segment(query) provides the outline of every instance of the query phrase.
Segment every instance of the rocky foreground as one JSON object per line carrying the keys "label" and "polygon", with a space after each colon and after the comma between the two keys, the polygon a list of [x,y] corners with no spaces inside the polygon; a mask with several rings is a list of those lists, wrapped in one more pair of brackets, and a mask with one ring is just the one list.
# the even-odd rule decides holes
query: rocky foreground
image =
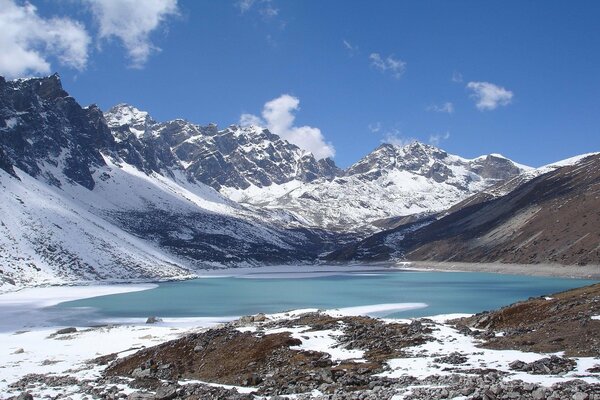
{"label": "rocky foreground", "polygon": [[[281,314],[249,316],[208,330],[196,331],[157,345],[120,353],[104,354],[61,373],[27,375],[7,386],[13,398],[28,399],[31,393],[49,398],[162,399],[188,398],[195,399],[279,399],[291,396],[298,399],[439,399],[451,398],[472,399],[600,399],[600,284],[544,297],[530,299],[493,312],[488,312],[465,318],[423,318],[411,320],[384,320],[358,316],[344,316],[331,311],[298,311]],[[71,329],[56,334],[52,339],[69,340],[86,333]],[[80,374],[85,370],[97,371],[96,375]]]}

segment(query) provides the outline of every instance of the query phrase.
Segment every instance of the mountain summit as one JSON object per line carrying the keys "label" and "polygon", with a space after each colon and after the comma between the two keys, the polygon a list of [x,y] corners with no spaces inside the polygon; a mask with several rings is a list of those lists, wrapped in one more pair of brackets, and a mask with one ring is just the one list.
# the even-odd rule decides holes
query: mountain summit
{"label": "mountain summit", "polygon": [[175,164],[169,156],[169,164],[184,170],[190,178],[206,184],[218,190],[227,189],[246,189],[251,186],[260,188],[276,184],[282,184],[294,180],[309,182],[319,178],[331,178],[340,174],[339,170],[331,159],[316,160],[312,154],[284,140],[265,129],[257,126],[243,127],[232,125],[225,129],[219,131],[216,125],[199,126],[181,119],[160,123],[155,122],[147,113],[125,104],[119,104],[105,113],[107,121],[116,138],[133,141],[134,136],[147,153],[149,147],[171,152],[177,161]]}

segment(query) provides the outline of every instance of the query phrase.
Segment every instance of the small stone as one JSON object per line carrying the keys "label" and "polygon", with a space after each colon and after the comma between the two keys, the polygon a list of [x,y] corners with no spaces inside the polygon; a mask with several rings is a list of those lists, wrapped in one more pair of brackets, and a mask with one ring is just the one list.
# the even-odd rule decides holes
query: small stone
{"label": "small stone", "polygon": [[177,395],[177,387],[174,385],[170,385],[168,386],[163,386],[159,388],[156,392],[155,397],[156,400],[169,400],[174,399]]}
{"label": "small stone", "polygon": [[151,316],[147,318],[146,323],[147,324],[154,324],[160,322],[162,322],[162,319],[155,316]]}
{"label": "small stone", "polygon": [[588,394],[581,392],[577,392],[579,393],[574,394],[572,398],[574,400],[588,400],[589,396]]}
{"label": "small stone", "polygon": [[256,322],[264,322],[266,319],[266,317],[264,313],[259,313],[253,317],[253,321]]}
{"label": "small stone", "polygon": [[13,354],[20,354],[24,353],[24,349],[23,348],[19,348],[12,353]]}
{"label": "small stone", "polygon": [[146,378],[151,376],[151,372],[150,369],[146,368],[147,369],[136,368],[131,374],[132,377],[135,378]]}
{"label": "small stone", "polygon": [[138,391],[139,392],[134,392],[128,395],[127,398],[129,400],[154,400],[155,396],[151,393],[144,392]]}

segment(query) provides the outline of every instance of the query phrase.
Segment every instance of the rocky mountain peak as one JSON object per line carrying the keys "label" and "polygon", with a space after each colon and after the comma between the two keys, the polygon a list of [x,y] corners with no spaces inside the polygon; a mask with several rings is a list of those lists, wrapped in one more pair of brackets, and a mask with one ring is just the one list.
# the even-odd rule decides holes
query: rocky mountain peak
{"label": "rocky mountain peak", "polygon": [[405,171],[433,179],[437,182],[447,182],[463,174],[462,184],[483,179],[499,180],[508,179],[530,168],[515,163],[502,155],[496,154],[484,155],[471,160],[450,154],[435,146],[416,141],[403,146],[386,143],[381,145],[349,168],[345,174],[350,175],[359,175],[367,179],[376,179],[393,171]]}
{"label": "rocky mountain peak", "polygon": [[394,170],[409,171],[424,174],[436,163],[446,159],[448,155],[446,152],[436,147],[418,142],[413,142],[403,146],[386,143],[382,144],[372,152],[350,167],[347,171],[347,175],[355,175],[364,174],[371,175],[375,178]]}
{"label": "rocky mountain peak", "polygon": [[312,154],[284,140],[263,127],[231,125],[220,131],[215,123],[202,126],[180,119],[157,123],[148,113],[126,104],[119,104],[105,113],[105,117],[120,148],[119,154],[128,162],[147,172],[152,171],[169,173],[170,169],[183,169],[190,180],[200,181],[218,190],[230,190],[245,189],[251,186],[261,187],[284,183],[294,180],[307,182],[320,178],[330,178],[341,173],[332,160],[316,160]]}
{"label": "rocky mountain peak", "polygon": [[4,153],[3,159],[4,169],[14,166],[35,177],[41,176],[48,182],[59,187],[65,177],[91,190],[95,184],[92,175],[93,170],[105,162],[99,150],[112,151],[115,147],[115,143],[100,111],[95,107],[82,108],[63,88],[59,76],[55,74],[48,77],[3,81],[0,87],[0,146]]}
{"label": "rocky mountain peak", "polygon": [[111,109],[104,113],[105,118],[108,125],[111,129],[117,129],[123,127],[127,127],[131,133],[135,134],[138,138],[142,137],[149,128],[157,123],[150,116],[148,112],[142,111],[135,107],[125,103],[121,103],[111,108]]}

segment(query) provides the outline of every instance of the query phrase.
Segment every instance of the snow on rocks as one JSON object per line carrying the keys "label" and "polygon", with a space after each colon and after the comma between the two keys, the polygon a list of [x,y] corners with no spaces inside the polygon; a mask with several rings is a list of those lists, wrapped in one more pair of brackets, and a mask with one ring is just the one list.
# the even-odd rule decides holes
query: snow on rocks
{"label": "snow on rocks", "polygon": [[[163,324],[91,328],[78,327],[58,336],[56,328],[10,334],[0,334],[0,339],[5,345],[0,356],[7,364],[0,370],[0,397],[17,396],[26,390],[37,396],[68,396],[76,400],[86,396],[122,397],[151,399],[182,398],[193,395],[209,399],[277,399],[283,396],[299,399],[435,399],[448,398],[491,399],[600,398],[600,360],[590,357],[570,358],[511,350],[489,350],[478,347],[482,339],[454,328],[452,319],[460,315],[404,320],[384,320],[358,316],[341,316],[339,311],[298,310],[285,313],[247,316],[210,330],[177,328]],[[213,378],[192,377],[197,368]],[[536,365],[548,365],[550,372],[539,374],[540,369]],[[184,369],[185,363],[197,366],[189,370]],[[217,365],[229,368],[220,373]],[[553,368],[567,363],[569,368]]]}

